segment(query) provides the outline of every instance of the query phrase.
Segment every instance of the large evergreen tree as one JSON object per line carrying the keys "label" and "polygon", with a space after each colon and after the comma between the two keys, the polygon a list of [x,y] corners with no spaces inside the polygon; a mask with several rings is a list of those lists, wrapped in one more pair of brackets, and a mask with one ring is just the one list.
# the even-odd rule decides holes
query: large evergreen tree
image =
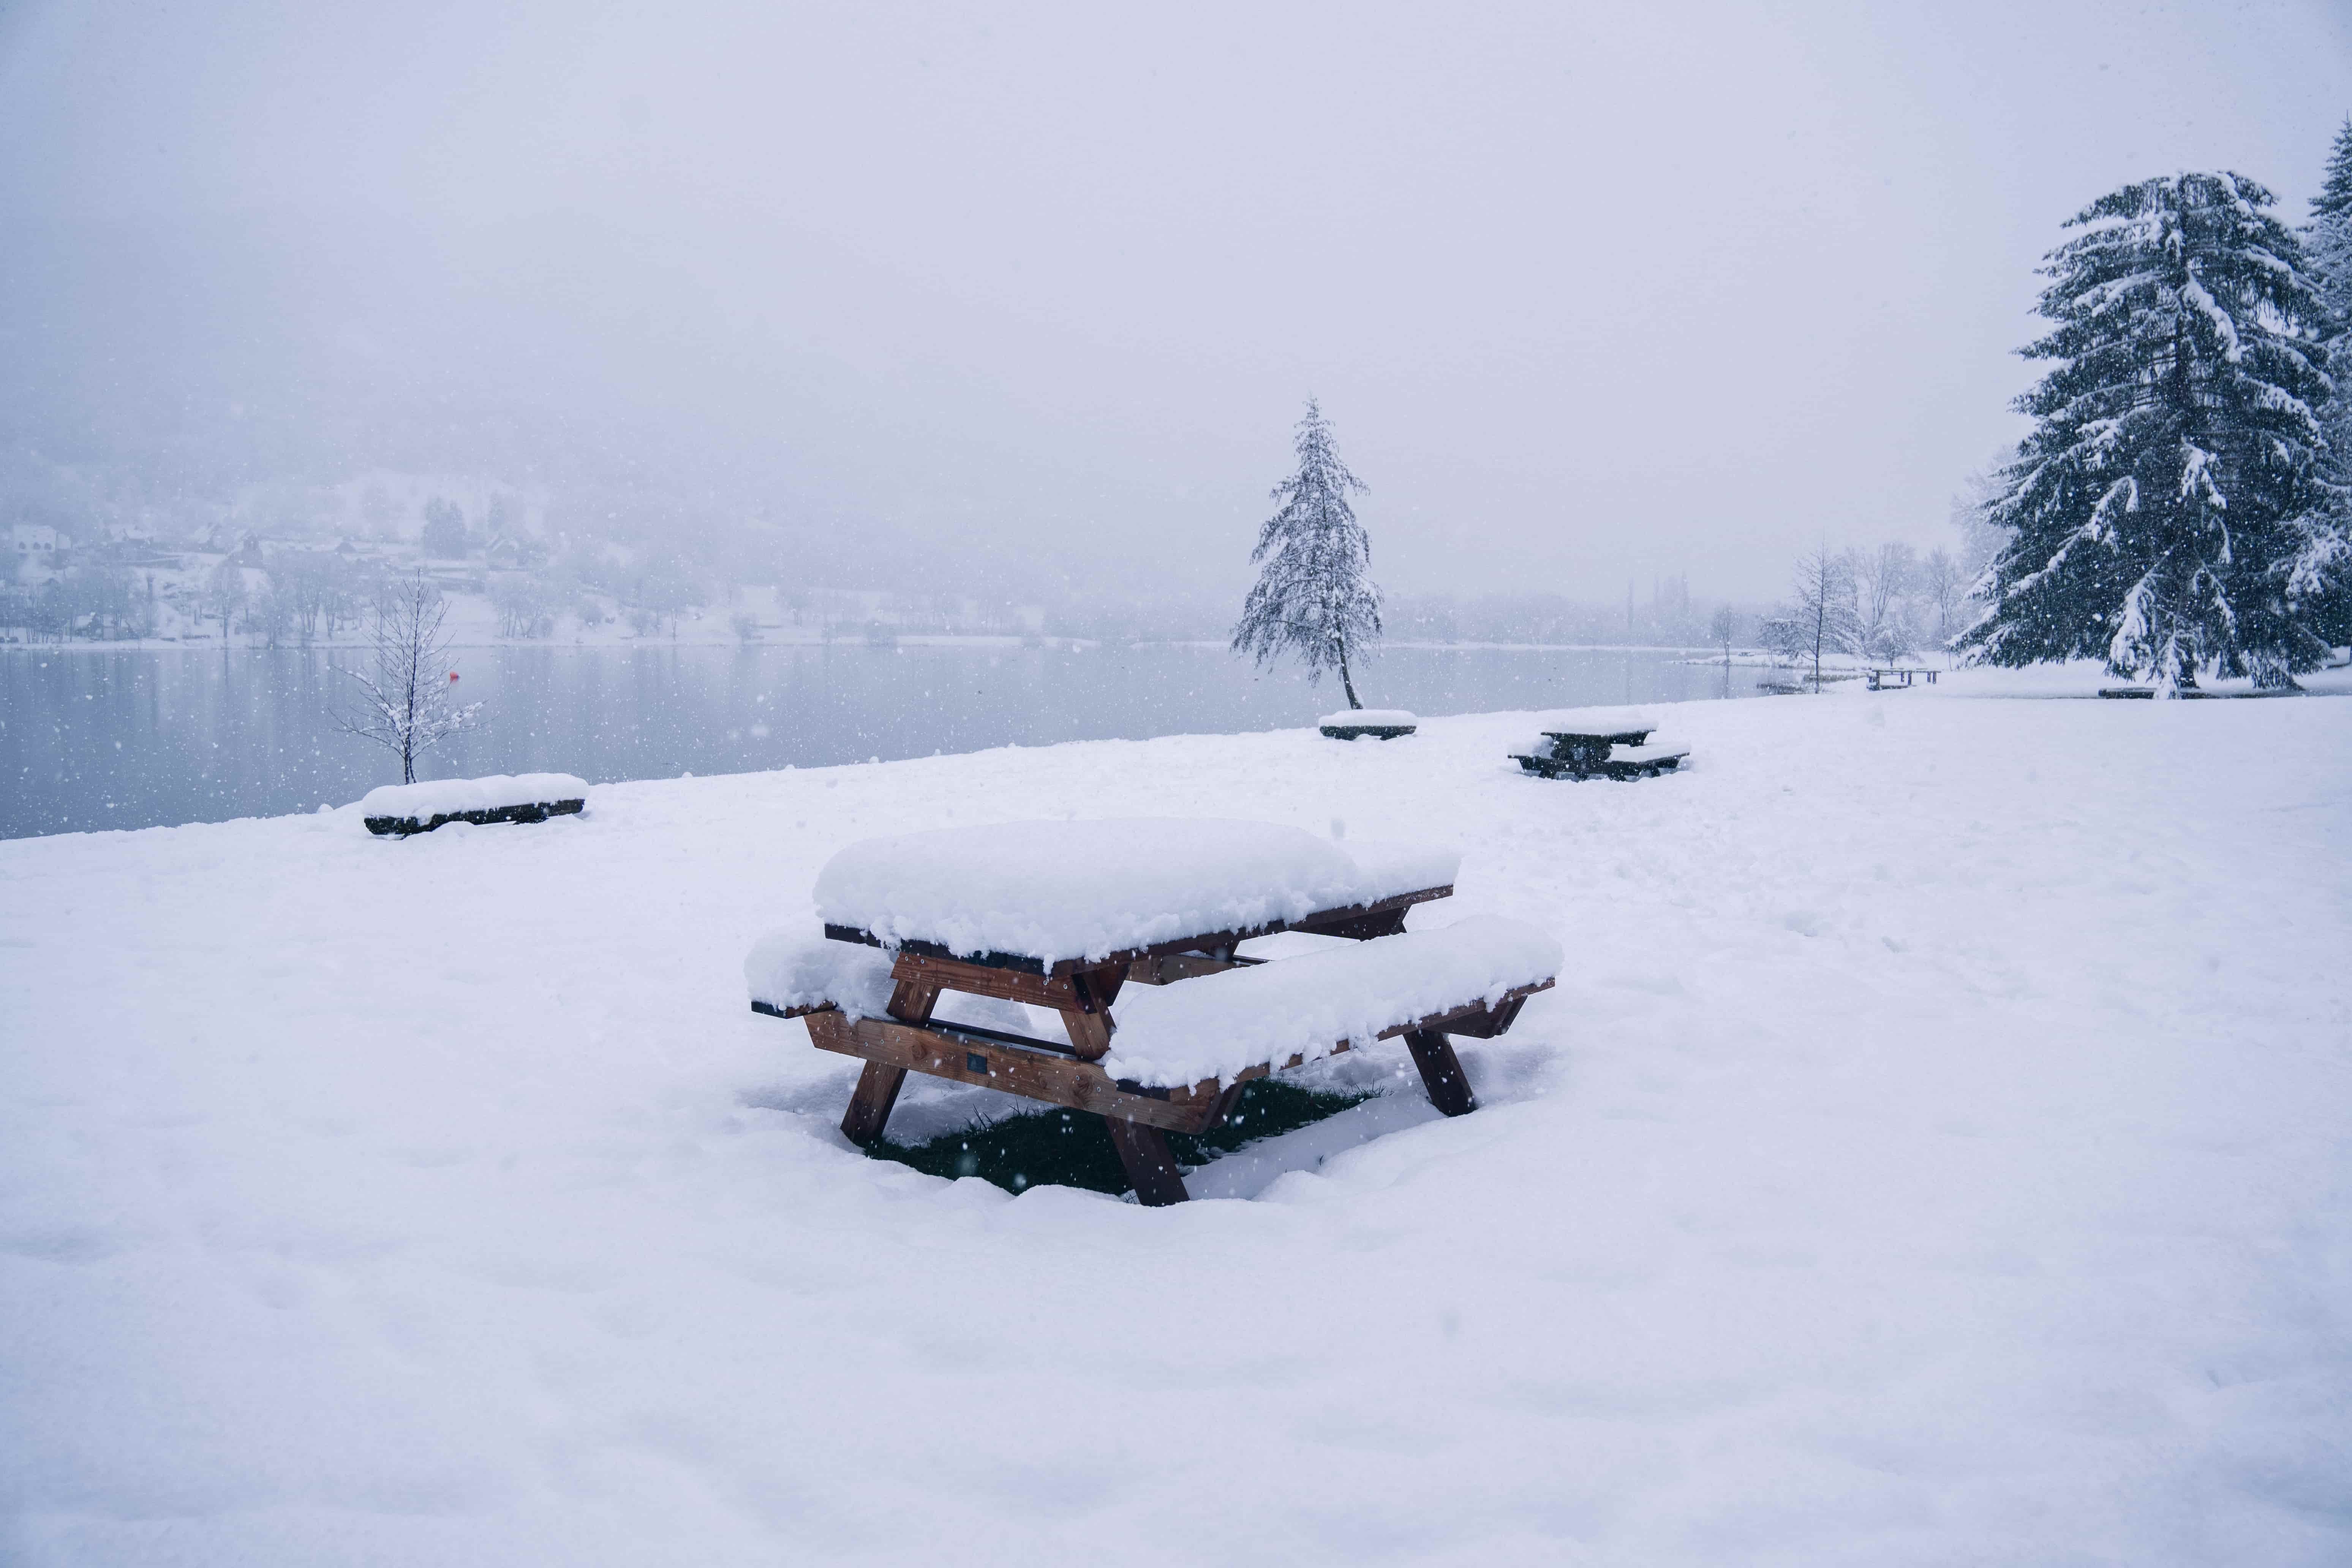
{"label": "large evergreen tree", "polygon": [[2329,499],[2338,528],[2321,543],[2336,545],[2328,556],[2307,563],[2305,574],[2315,584],[2308,595],[2318,603],[2317,627],[2331,643],[2352,642],[2352,548],[2344,542],[2352,527],[2352,118],[2348,118],[2336,138],[2305,237],[2313,279],[2333,319],[2327,328],[2326,348],[2336,391],[2321,413],[2329,449],[2326,478],[2333,493]]}
{"label": "large evergreen tree", "polygon": [[2267,210],[2275,199],[2258,184],[2229,173],[2191,173],[2134,184],[2101,198],[2068,222],[2084,231],[2049,254],[2040,310],[2056,327],[2022,353],[2059,363],[2017,405],[2039,422],[2008,469],[1990,518],[2010,534],[1989,574],[1990,610],[1962,640],[1997,665],[2094,656],[2117,674],[2151,676],[2167,690],[2193,687],[2201,669],[2280,685],[2326,656],[2312,623],[2322,582],[2343,536],[2330,510],[2319,410],[2332,393],[2321,342],[2329,315],[2308,277],[2297,237]]}
{"label": "large evergreen tree", "polygon": [[1381,631],[1379,592],[1369,577],[1369,538],[1354,515],[1347,496],[1367,489],[1337,456],[1328,425],[1311,398],[1294,437],[1298,468],[1271,491],[1280,509],[1264,523],[1251,560],[1263,563],[1260,577],[1249,594],[1231,642],[1234,651],[1249,654],[1263,667],[1287,652],[1297,655],[1313,684],[1328,669],[1339,673],[1350,710],[1361,707],[1352,684],[1349,657],[1376,641]]}

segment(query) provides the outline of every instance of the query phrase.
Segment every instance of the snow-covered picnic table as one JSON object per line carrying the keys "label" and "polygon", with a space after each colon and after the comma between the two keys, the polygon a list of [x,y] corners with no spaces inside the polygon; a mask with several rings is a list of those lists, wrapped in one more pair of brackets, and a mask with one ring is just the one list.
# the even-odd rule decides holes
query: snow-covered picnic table
{"label": "snow-covered picnic table", "polygon": [[[765,937],[745,962],[753,1010],[806,1021],[813,1045],[866,1060],[842,1129],[861,1144],[879,1136],[909,1069],[1104,1115],[1140,1201],[1181,1202],[1186,1194],[1162,1131],[1202,1132],[1223,1119],[1247,1080],[1388,1037],[1403,1035],[1434,1105],[1450,1115],[1475,1109],[1448,1035],[1491,1037],[1510,1026],[1526,997],[1553,984],[1561,951],[1549,934],[1512,921],[1475,918],[1436,931],[1403,931],[1412,907],[1451,895],[1459,857],[1439,849],[1332,843],[1294,827],[1223,819],[1016,823],[867,840],[840,851],[821,872],[814,893],[822,935],[803,927]],[[934,1018],[944,991],[1046,1008],[1060,1016],[1066,1041]],[[1359,943],[1269,962],[1239,954],[1238,944],[1282,931],[1345,938]]]}
{"label": "snow-covered picnic table", "polygon": [[[1533,753],[1512,755],[1524,771],[1548,778],[1568,777],[1580,779],[1600,776],[1620,779],[1650,777],[1676,770],[1689,752],[1644,745],[1655,726],[1646,723],[1615,730],[1547,731]],[[1620,745],[1631,750],[1614,752]]]}

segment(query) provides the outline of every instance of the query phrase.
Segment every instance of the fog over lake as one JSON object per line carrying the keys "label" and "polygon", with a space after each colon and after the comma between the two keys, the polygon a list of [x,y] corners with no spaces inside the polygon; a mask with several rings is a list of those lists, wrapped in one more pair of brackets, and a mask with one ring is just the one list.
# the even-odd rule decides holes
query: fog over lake
{"label": "fog over lake", "polygon": [[[421,771],[429,778],[547,770],[575,773],[592,781],[833,764],[1016,744],[1300,726],[1343,704],[1336,692],[1280,670],[1260,677],[1222,647],[1180,645],[971,647],[842,644],[826,647],[462,649],[455,661],[468,698],[485,703],[485,726],[449,742]],[[284,813],[346,803],[398,775],[387,753],[337,731],[330,713],[349,696],[331,665],[352,651],[46,650],[0,656],[0,837],[143,826]],[[1381,654],[1366,680],[1367,700],[1431,713],[1694,700],[1752,694],[1758,669],[1684,663],[1695,655],[1658,651],[1396,647]]]}

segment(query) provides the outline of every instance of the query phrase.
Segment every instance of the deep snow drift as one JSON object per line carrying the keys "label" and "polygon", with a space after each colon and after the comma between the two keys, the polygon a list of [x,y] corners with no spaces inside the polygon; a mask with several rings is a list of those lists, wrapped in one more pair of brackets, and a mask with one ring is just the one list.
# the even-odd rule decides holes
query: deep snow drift
{"label": "deep snow drift", "polygon": [[[0,844],[0,1557],[38,1565],[909,1563],[2336,1563],[2352,1557],[2351,877],[2352,700],[2165,703],[1970,700],[1940,689],[1676,707],[1690,771],[1637,784],[1540,782],[1505,758],[1567,713],[1424,720],[1416,737],[1350,747],[1303,731],[1013,750],[875,766],[597,787],[585,817],[375,841],[352,813]],[[1566,967],[1505,1039],[1460,1047],[1484,1109],[1453,1122],[1430,1112],[1397,1041],[1314,1070],[1396,1092],[1197,1172],[1194,1203],[1160,1211],[1049,1186],[1019,1196],[857,1156],[834,1131],[856,1065],[746,1009],[740,962],[760,933],[809,918],[816,869],[843,845],[885,833],[1058,815],[1239,817],[1464,850],[1457,899],[1414,911],[1417,931],[1482,914],[1529,921],[1566,944]],[[932,1081],[908,1089],[893,1131],[949,1128],[987,1097]]]}

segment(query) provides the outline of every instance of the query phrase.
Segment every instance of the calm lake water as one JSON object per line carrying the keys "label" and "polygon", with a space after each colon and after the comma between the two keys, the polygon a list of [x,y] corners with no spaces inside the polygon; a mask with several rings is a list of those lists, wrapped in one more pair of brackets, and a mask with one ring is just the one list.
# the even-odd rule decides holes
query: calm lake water
{"label": "calm lake water", "polygon": [[[1219,647],[1157,645],[1131,647],[831,647],[461,648],[453,658],[467,699],[485,703],[484,728],[453,741],[426,763],[425,777],[560,770],[596,782],[817,765],[1066,741],[1296,727],[1344,704],[1331,685],[1313,689],[1289,669],[1263,675]],[[347,697],[331,662],[356,660],[356,650],[12,650],[0,657],[0,837],[282,814],[353,801],[375,784],[398,781],[385,752],[335,730],[330,710]],[[1659,651],[1388,648],[1359,681],[1368,705],[1403,707],[1425,714],[1751,696],[1759,670],[1689,665]]]}

